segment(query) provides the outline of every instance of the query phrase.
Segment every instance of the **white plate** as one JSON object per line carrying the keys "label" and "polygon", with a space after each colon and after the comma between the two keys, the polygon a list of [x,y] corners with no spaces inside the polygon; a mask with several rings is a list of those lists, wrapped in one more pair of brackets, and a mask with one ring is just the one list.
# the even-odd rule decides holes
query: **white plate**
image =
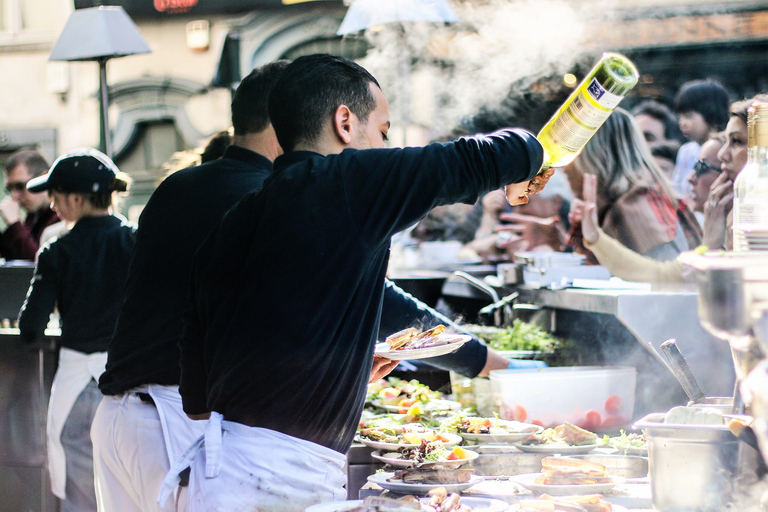
{"label": "white plate", "polygon": [[416,349],[390,350],[389,345],[385,342],[376,344],[375,349],[375,355],[394,360],[414,360],[434,357],[447,354],[453,352],[472,339],[470,335],[450,334],[441,334],[436,337],[438,344],[423,348]]}
{"label": "white plate", "polygon": [[580,495],[601,493],[610,490],[615,486],[624,482],[624,478],[612,477],[612,482],[593,484],[567,485],[556,485],[534,484],[535,480],[543,475],[543,473],[534,473],[532,474],[523,474],[510,477],[510,480],[536,493],[545,493],[554,496],[561,496]]}
{"label": "white plate", "polygon": [[[416,463],[416,461],[409,459],[405,459],[397,457],[393,457],[390,455],[400,455],[400,453],[375,451],[371,453],[372,457],[395,467],[404,468],[413,467]],[[436,464],[449,464],[457,467],[466,463],[478,457],[478,453],[471,450],[465,450],[468,456],[467,458],[462,459],[439,461],[427,461],[422,464],[425,466]]]}
{"label": "white plate", "polygon": [[444,487],[448,493],[457,493],[465,490],[485,480],[477,475],[471,475],[469,482],[456,484],[422,484],[405,483],[398,481],[389,482],[387,479],[393,476],[394,472],[383,472],[368,476],[368,481],[376,484],[385,489],[405,494],[425,494],[437,487]]}
{"label": "white plate", "polygon": [[475,442],[479,444],[504,443],[514,443],[523,440],[544,430],[543,427],[531,424],[522,423],[511,421],[499,420],[499,423],[512,426],[518,425],[522,428],[536,428],[531,432],[512,432],[505,434],[493,434],[459,433],[465,440]]}
{"label": "white plate", "polygon": [[[387,443],[369,440],[362,437],[360,437],[360,442],[365,445],[384,452],[389,451],[389,452],[396,451],[401,448],[413,448],[421,445],[419,444]],[[443,443],[446,448],[454,446],[460,443],[463,439],[459,435],[441,432],[442,436],[447,437],[449,441]]]}
{"label": "white plate", "polygon": [[[350,510],[363,504],[363,500],[349,500],[351,501],[346,501],[327,503],[314,505],[306,509],[305,512],[342,512]],[[422,505],[421,510],[424,512],[433,512],[433,510]]]}
{"label": "white plate", "polygon": [[[507,511],[509,506],[506,502],[499,500],[482,498],[466,497],[461,497],[461,504],[466,505],[473,508],[474,512],[500,512]],[[363,504],[363,500],[354,500],[352,501],[347,501],[321,504],[308,507],[305,512],[342,512]],[[433,509],[423,506],[430,500],[427,498],[421,498],[422,510],[433,512]],[[617,511],[616,505],[612,510]],[[619,512],[627,510],[625,509],[620,509]]]}
{"label": "white plate", "polygon": [[[611,503],[611,511],[614,512],[629,512],[627,508]],[[519,507],[516,505],[514,505],[508,509],[511,512],[515,512],[519,511]],[[306,512],[310,512],[309,508]],[[532,499],[530,498],[523,498],[526,499]],[[312,512],[316,512],[313,509]]]}
{"label": "white plate", "polygon": [[531,453],[559,454],[566,455],[586,454],[592,451],[601,445],[596,444],[567,446],[542,444],[543,445],[526,445],[519,443],[515,443],[512,445],[524,452]]}
{"label": "white plate", "polygon": [[[461,403],[455,401],[442,399],[434,399],[427,402],[418,404],[421,409],[425,412],[452,411],[460,410],[462,406]],[[386,410],[387,412],[399,413],[401,407],[397,405],[392,405],[382,404],[380,400],[374,400],[370,403],[376,407]],[[408,409],[410,407],[403,407],[404,409]]]}

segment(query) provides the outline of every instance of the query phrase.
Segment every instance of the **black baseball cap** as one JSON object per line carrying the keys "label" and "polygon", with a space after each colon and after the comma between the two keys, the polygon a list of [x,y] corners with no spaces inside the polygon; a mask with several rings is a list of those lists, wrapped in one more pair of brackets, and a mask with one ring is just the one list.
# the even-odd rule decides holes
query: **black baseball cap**
{"label": "black baseball cap", "polygon": [[72,192],[78,192],[107,194],[111,193],[110,186],[119,170],[109,157],[97,150],[90,148],[82,148],[66,153],[55,160],[47,174],[31,179],[27,184],[27,189],[31,192],[42,192],[47,190],[60,189]]}

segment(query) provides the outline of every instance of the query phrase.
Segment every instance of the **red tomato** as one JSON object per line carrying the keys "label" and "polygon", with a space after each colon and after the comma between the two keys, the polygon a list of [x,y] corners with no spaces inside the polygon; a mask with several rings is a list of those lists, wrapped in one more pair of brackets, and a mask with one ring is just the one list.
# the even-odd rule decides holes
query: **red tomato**
{"label": "red tomato", "polygon": [[615,413],[620,411],[622,404],[622,398],[616,395],[610,395],[607,399],[604,405],[605,410],[610,413]]}
{"label": "red tomato", "polygon": [[629,419],[627,417],[620,415],[615,416],[609,416],[604,419],[600,427],[606,428],[613,427],[623,427],[629,423]]}
{"label": "red tomato", "polygon": [[601,425],[602,421],[602,417],[598,411],[594,410],[588,410],[586,414],[585,429],[593,431],[598,429]]}
{"label": "red tomato", "polygon": [[446,460],[455,460],[459,459],[459,458],[455,453],[451,452],[446,458]]}
{"label": "red tomato", "polygon": [[523,422],[526,420],[527,416],[527,410],[523,407],[519,405],[516,404],[514,407],[513,419],[517,421]]}
{"label": "red tomato", "polygon": [[542,421],[538,419],[536,419],[529,422],[532,424],[540,426],[544,426]]}
{"label": "red tomato", "polygon": [[490,419],[486,418],[483,422],[483,425],[489,428],[491,428],[492,425]]}

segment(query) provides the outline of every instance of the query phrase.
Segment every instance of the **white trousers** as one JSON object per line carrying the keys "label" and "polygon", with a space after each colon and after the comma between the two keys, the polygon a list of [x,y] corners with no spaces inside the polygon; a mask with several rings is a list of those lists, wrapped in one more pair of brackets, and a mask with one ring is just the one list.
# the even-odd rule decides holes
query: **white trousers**
{"label": "white trousers", "polygon": [[189,420],[183,412],[177,387],[149,386],[146,390],[153,398],[155,405],[143,403],[133,391],[121,396],[105,396],[96,413],[91,432],[94,449],[94,472],[98,512],[155,512],[173,510],[160,507],[157,502],[158,491],[171,465],[171,461],[179,457],[203,432],[206,422]]}
{"label": "white trousers", "polygon": [[177,510],[191,512],[302,512],[309,506],[320,503],[346,500],[345,456],[326,447],[267,429],[250,427],[235,422],[223,421],[221,415],[214,412],[206,426],[205,433],[172,467],[158,497],[159,503],[166,503],[179,483],[179,471],[191,466],[189,487],[179,495]]}

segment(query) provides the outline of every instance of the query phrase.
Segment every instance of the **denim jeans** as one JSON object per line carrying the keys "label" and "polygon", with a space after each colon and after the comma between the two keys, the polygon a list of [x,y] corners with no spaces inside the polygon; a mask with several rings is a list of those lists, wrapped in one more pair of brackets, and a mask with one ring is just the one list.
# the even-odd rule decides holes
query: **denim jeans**
{"label": "denim jeans", "polygon": [[61,436],[61,440],[66,456],[66,499],[61,502],[61,512],[96,512],[96,502],[94,486],[92,445],[90,435],[91,424],[97,407],[103,396],[99,390],[96,381],[92,379],[78,397],[64,425]]}

